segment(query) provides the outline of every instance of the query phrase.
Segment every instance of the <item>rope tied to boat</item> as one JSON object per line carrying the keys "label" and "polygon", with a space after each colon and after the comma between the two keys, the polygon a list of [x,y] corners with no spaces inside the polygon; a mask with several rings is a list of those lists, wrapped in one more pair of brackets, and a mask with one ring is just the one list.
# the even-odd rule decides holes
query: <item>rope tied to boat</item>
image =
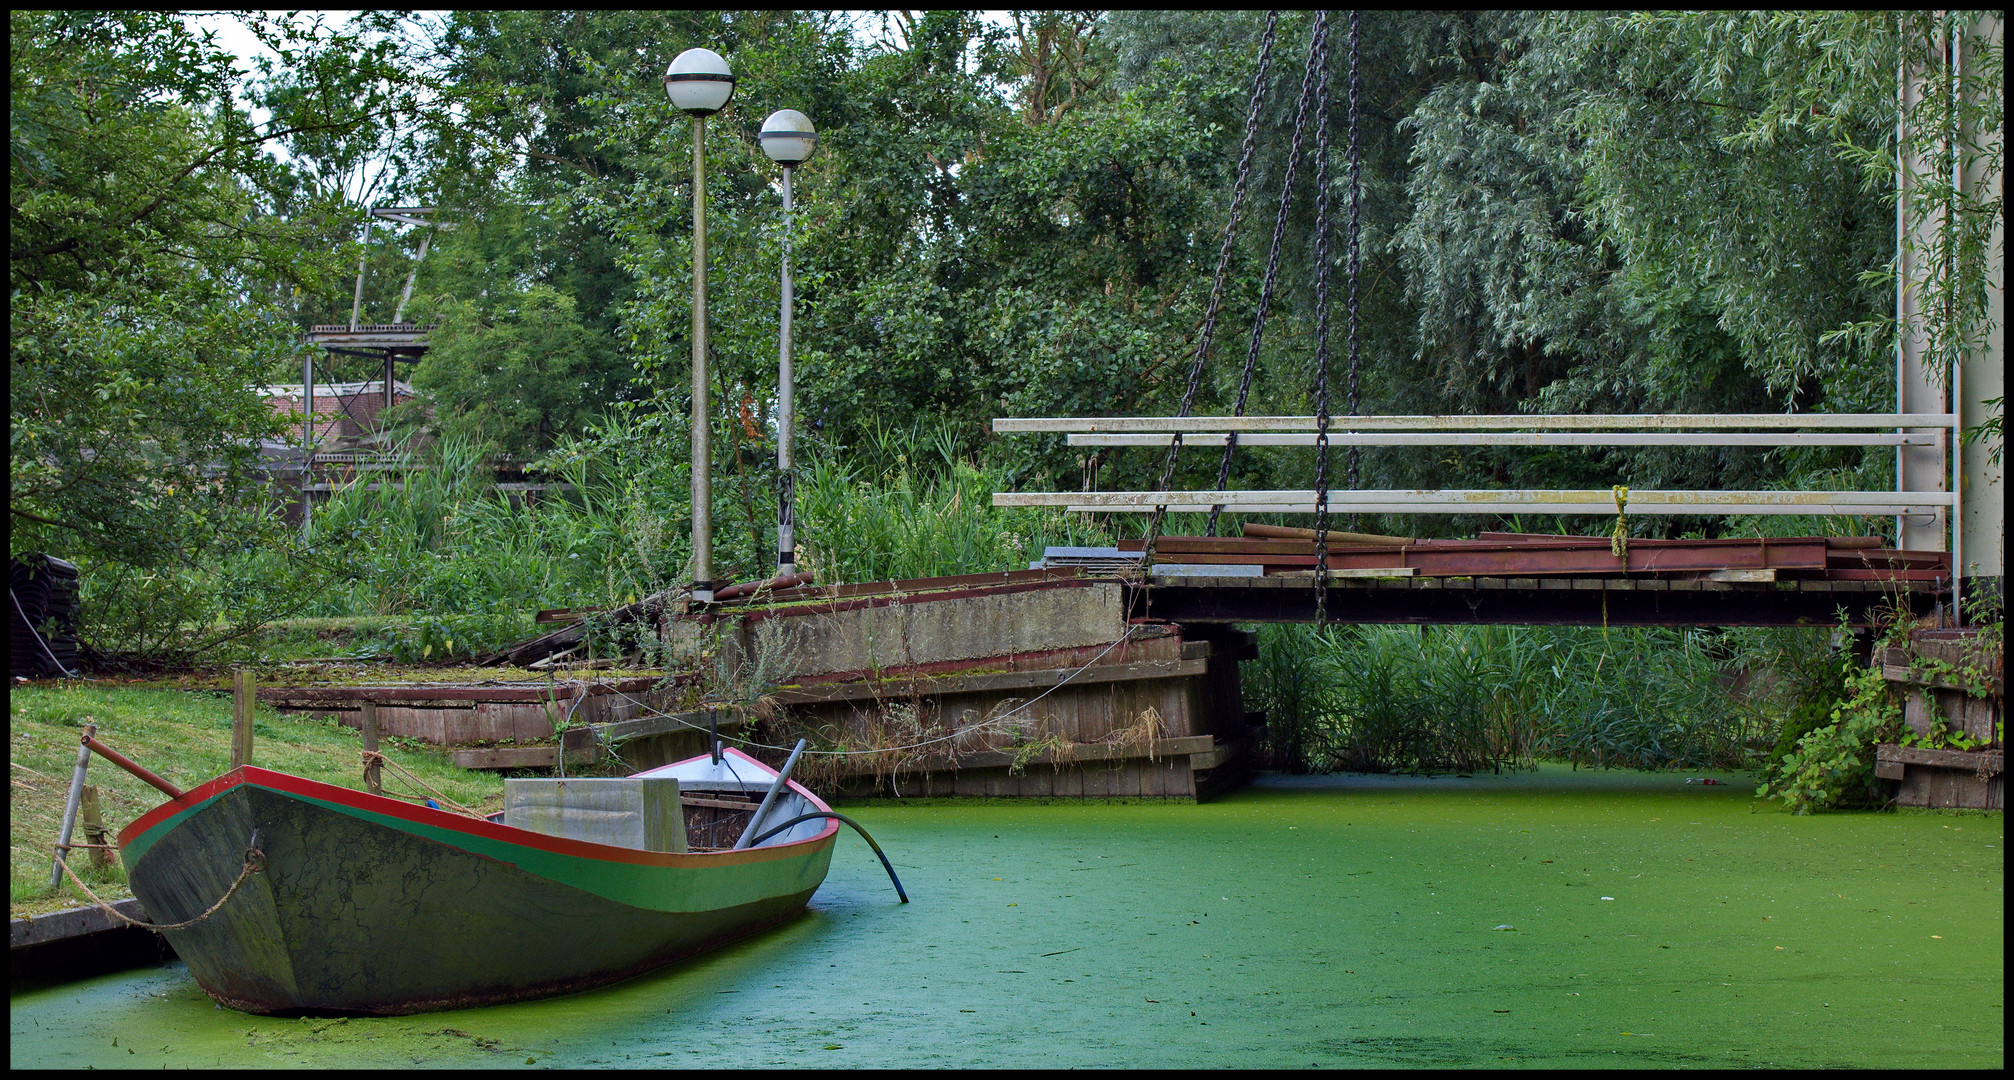
{"label": "rope tied to boat", "polygon": [[474,818],[485,820],[484,816],[468,809],[434,788],[409,770],[377,751],[361,751],[366,772],[373,764],[388,765],[438,798],[443,803],[464,815]]}
{"label": "rope tied to boat", "polygon": [[191,919],[173,924],[154,924],[135,919],[123,913],[93,892],[67,863],[60,845],[56,846],[55,861],[83,893],[101,909],[115,918],[133,927],[158,932],[186,929],[204,921],[222,908],[250,878],[266,870],[266,856],[257,845],[258,834],[255,830],[246,850],[242,869],[238,877],[221,897],[205,911]]}

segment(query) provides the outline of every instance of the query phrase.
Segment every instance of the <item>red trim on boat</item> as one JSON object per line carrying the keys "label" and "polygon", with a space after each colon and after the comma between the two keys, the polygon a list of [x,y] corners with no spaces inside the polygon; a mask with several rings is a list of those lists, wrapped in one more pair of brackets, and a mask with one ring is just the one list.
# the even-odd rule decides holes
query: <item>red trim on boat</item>
{"label": "red trim on boat", "polygon": [[[119,832],[118,842],[121,847],[173,815],[201,803],[237,785],[250,783],[288,794],[332,802],[373,813],[563,855],[602,861],[664,866],[728,865],[793,857],[797,846],[823,841],[837,834],[839,822],[828,818],[822,831],[804,840],[737,851],[680,854],[642,851],[550,836],[338,786],[251,766],[240,766],[151,810]],[[787,785],[823,811],[831,808],[795,781]],[[735,755],[775,776],[775,770],[742,752],[729,748],[725,752]]]}

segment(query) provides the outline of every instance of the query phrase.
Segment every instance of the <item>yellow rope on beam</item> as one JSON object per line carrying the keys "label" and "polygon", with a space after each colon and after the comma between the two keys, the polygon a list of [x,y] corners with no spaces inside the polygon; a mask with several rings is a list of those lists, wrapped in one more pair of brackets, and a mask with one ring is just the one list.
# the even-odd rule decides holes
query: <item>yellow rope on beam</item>
{"label": "yellow rope on beam", "polygon": [[1615,485],[1612,489],[1617,514],[1615,526],[1612,534],[1611,553],[1618,558],[1626,558],[1628,547],[1628,534],[1625,511],[1629,493],[1628,487],[1623,485]]}

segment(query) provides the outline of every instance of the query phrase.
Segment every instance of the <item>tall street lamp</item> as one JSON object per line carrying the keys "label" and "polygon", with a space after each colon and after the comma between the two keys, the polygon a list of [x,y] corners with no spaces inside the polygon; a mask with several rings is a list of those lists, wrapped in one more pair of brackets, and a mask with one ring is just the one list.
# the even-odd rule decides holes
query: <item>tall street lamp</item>
{"label": "tall street lamp", "polygon": [[816,148],[817,136],[811,120],[798,110],[784,109],[769,115],[759,136],[764,152],[782,167],[784,223],[781,269],[778,460],[779,482],[778,523],[778,577],[796,574],[794,547],[794,483],[793,460],[794,379],[792,363],[793,332],[792,323],[793,292],[790,268],[790,230],[792,222],[792,181],[795,167],[810,157]]}
{"label": "tall street lamp", "polygon": [[724,107],[732,97],[735,81],[725,59],[705,48],[690,48],[671,61],[662,80],[672,104],[693,117],[693,238],[691,494],[694,577],[691,595],[694,604],[711,603],[713,596],[710,506],[710,427],[707,362],[704,135],[706,118]]}

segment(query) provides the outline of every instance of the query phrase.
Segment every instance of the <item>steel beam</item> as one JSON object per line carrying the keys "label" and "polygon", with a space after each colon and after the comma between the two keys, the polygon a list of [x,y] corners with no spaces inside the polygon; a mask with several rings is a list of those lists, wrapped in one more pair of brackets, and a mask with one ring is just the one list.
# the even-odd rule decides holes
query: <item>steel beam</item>
{"label": "steel beam", "polygon": [[[1918,614],[1927,614],[1937,602],[1933,584],[1796,582],[1741,584],[1709,582],[1608,582],[1601,588],[1581,588],[1579,581],[1512,579],[1500,588],[1452,588],[1440,579],[1398,578],[1330,586],[1326,611],[1331,622],[1374,624],[1464,624],[1624,626],[1835,626],[1843,612],[1849,626],[1873,626],[1877,613],[1902,603]],[[1130,616],[1181,622],[1312,622],[1317,617],[1313,581],[1270,578],[1266,588],[1224,579],[1127,587]]]}

